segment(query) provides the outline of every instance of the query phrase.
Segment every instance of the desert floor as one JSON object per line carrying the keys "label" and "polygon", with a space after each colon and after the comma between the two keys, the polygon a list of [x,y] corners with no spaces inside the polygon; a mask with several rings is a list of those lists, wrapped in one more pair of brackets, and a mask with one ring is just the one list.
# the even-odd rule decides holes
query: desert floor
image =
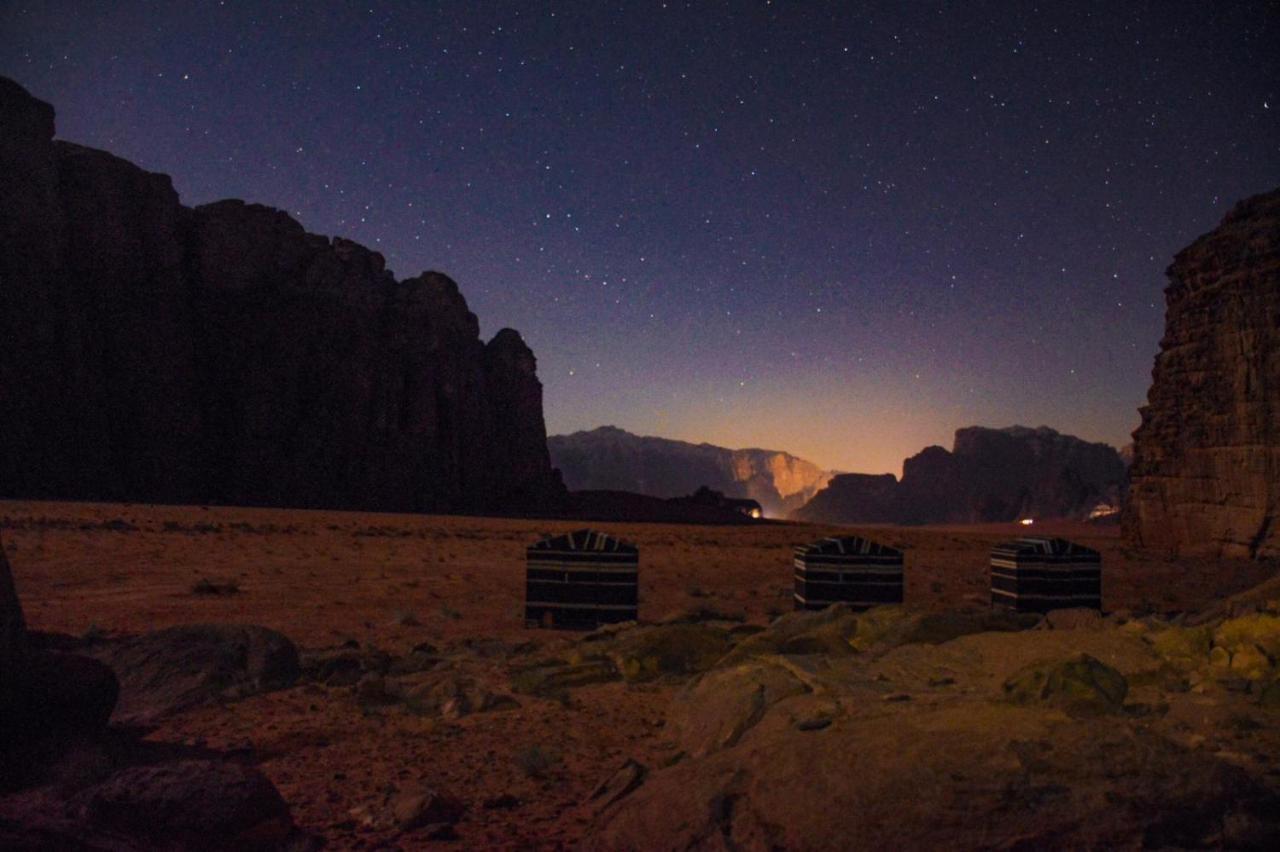
{"label": "desert floor", "polygon": [[[209,507],[0,502],[0,530],[31,629],[57,632],[123,634],[199,622],[253,623],[279,630],[303,648],[329,647],[351,640],[401,655],[423,642],[468,656],[471,673],[505,693],[512,658],[567,647],[573,635],[525,629],[522,619],[524,548],[541,536],[585,526],[571,522]],[[421,837],[380,833],[352,816],[397,785],[424,783],[446,789],[469,805],[457,832],[464,847],[571,847],[590,818],[589,794],[625,759],[658,766],[673,756],[662,723],[673,685],[609,683],[574,690],[568,702],[519,695],[520,707],[450,720],[361,704],[351,689],[308,684],[222,706],[204,707],[168,720],[149,735],[154,739],[198,743],[249,754],[288,799],[302,828],[324,836],[333,849],[430,845]],[[791,608],[791,546],[830,534],[838,528],[783,524],[737,527],[609,524],[595,526],[635,542],[641,550],[641,619],[650,622],[683,610],[708,609],[761,624]],[[1103,552],[1105,609],[1164,613],[1195,609],[1273,576],[1276,567],[1250,562],[1178,560],[1131,550],[1112,527],[1043,523],[1029,532],[1065,536]],[[907,605],[935,609],[986,603],[987,555],[991,544],[1030,531],[1012,526],[848,529],[906,550]],[[236,584],[238,593],[219,596],[192,593],[199,580]]]}

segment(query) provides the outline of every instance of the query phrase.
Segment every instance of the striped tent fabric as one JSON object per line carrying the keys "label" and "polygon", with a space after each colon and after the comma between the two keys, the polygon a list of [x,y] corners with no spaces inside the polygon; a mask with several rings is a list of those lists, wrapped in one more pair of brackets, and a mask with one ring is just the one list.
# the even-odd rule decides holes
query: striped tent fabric
{"label": "striped tent fabric", "polygon": [[794,590],[795,608],[799,610],[821,610],[834,603],[843,603],[860,609],[889,604],[900,604],[903,600],[903,552],[857,536],[827,538],[794,548]]}
{"label": "striped tent fabric", "polygon": [[636,620],[638,608],[638,549],[633,545],[598,531],[584,529],[542,540],[527,549],[526,596],[525,620],[527,626],[578,629],[593,629],[602,624]]}
{"label": "striped tent fabric", "polygon": [[1101,609],[1101,558],[1098,551],[1058,538],[1023,538],[995,546],[991,553],[991,592],[993,605],[1018,611],[1043,613],[1054,609],[1078,607]]}

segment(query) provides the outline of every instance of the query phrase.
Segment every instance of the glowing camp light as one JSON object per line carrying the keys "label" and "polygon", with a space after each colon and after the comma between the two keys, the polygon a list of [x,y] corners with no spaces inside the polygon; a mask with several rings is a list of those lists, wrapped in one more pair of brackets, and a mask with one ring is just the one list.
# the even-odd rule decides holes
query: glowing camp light
{"label": "glowing camp light", "polygon": [[1018,523],[1024,526],[1030,526],[1034,524],[1034,519],[1030,518],[1025,518],[1018,521]]}

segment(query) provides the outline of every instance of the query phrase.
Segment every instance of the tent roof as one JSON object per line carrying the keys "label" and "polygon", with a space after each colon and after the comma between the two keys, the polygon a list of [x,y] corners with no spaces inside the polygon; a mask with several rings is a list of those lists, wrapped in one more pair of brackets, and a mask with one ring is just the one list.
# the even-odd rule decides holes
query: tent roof
{"label": "tent roof", "polygon": [[795,553],[803,555],[840,555],[901,556],[903,551],[857,536],[825,538],[807,545],[802,545],[795,548]]}
{"label": "tent roof", "polygon": [[561,551],[570,550],[616,552],[621,553],[638,553],[638,549],[635,545],[604,533],[594,530],[584,528],[565,534],[546,538],[531,546],[529,550],[550,550]]}
{"label": "tent roof", "polygon": [[1057,557],[1077,557],[1092,558],[1100,556],[1098,551],[1061,538],[1034,538],[1028,537],[1002,543],[993,548],[992,553],[1014,554],[1026,556],[1039,555]]}

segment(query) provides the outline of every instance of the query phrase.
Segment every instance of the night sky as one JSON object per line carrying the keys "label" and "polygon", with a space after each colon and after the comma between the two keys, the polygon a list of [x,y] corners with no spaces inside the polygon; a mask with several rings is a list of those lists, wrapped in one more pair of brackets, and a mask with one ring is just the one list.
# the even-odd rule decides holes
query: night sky
{"label": "night sky", "polygon": [[234,196],[285,208],[313,232],[344,235],[381,251],[400,278],[433,268],[455,277],[487,336],[507,324],[520,330],[538,356],[550,433],[614,424],[638,432],[727,445],[782,448],[839,470],[899,471],[902,458],[966,425],[1043,425],[1121,446],[1137,423],[1163,323],[1163,272],[1174,252],[1217,223],[1235,200],[1280,185],[1280,12],[1274,2],[764,3],[22,3],[0,2],[0,70],[58,108],[58,134],[169,174],[186,204]]}

